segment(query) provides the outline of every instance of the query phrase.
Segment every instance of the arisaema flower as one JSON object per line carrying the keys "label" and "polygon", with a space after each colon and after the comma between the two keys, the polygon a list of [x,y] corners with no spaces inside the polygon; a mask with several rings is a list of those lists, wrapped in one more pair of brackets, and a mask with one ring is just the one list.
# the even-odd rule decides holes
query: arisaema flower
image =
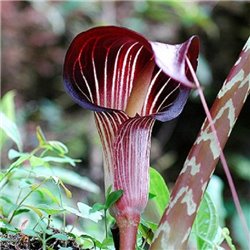
{"label": "arisaema flower", "polygon": [[79,105],[86,109],[94,111],[95,120],[103,148],[105,187],[107,188],[111,185],[113,190],[123,190],[123,195],[112,208],[112,213],[116,219],[120,234],[120,250],[131,250],[135,248],[136,234],[141,214],[147,204],[148,196],[150,143],[153,124],[157,120],[165,122],[176,118],[181,112],[187,100],[190,90],[193,86],[191,76],[186,63],[186,56],[191,61],[193,68],[196,68],[199,48],[198,38],[194,36],[182,44],[172,45],[149,41],[139,34],[126,28],[109,26],[94,28],[81,33],[74,38],[67,52],[64,65],[64,83],[67,91]]}

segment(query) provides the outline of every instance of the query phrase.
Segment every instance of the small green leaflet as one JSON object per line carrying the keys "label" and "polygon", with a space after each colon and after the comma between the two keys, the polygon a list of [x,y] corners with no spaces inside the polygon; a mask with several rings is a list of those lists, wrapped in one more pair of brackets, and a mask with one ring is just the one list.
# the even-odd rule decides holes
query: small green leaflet
{"label": "small green leaflet", "polygon": [[108,209],[116,202],[120,199],[123,194],[123,190],[115,190],[117,191],[113,191],[109,193],[106,199],[105,205],[106,209]]}
{"label": "small green leaflet", "polygon": [[38,237],[38,233],[35,231],[31,229],[27,229],[29,228],[22,230],[22,233],[25,235],[33,237]]}
{"label": "small green leaflet", "polygon": [[[208,193],[205,193],[197,214],[193,227],[193,233],[196,235],[197,247],[198,250],[214,249],[220,249],[220,245],[223,241],[225,238],[227,242],[230,242],[230,236],[225,234],[223,230],[226,230],[221,228],[219,224],[218,215],[216,211],[216,209]],[[230,243],[230,248],[231,250],[235,250],[234,244]]]}
{"label": "small green leaflet", "polygon": [[[23,144],[22,146],[21,136],[19,131],[15,123],[8,118],[4,113],[0,112],[0,128],[5,132],[7,136],[13,140],[16,144],[19,150],[20,150],[21,152]],[[3,132],[1,131],[0,131],[1,133]],[[2,135],[1,136],[2,138]]]}
{"label": "small green leaflet", "polygon": [[64,241],[66,241],[68,238],[65,234],[57,233],[55,234],[54,234],[47,239],[48,240],[52,239],[53,238]]}
{"label": "small green leaflet", "polygon": [[123,194],[123,190],[119,190],[113,191],[111,193],[112,186],[110,186],[107,191],[106,194],[106,199],[105,204],[97,203],[95,203],[92,207],[90,211],[92,213],[97,212],[95,211],[107,210],[116,202],[120,199]]}
{"label": "small green leaflet", "polygon": [[102,219],[103,213],[102,213],[98,211],[92,212],[91,210],[92,208],[84,203],[78,202],[77,205],[79,210],[78,210],[75,208],[67,206],[64,207],[66,211],[75,215],[79,217],[91,220],[97,223],[98,221]]}

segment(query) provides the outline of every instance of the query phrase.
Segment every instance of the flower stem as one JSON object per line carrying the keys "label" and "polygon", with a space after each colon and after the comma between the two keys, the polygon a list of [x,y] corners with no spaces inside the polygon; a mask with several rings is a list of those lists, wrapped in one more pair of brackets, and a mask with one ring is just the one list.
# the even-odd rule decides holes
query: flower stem
{"label": "flower stem", "polygon": [[139,214],[138,216],[132,216],[134,217],[126,216],[118,217],[116,218],[118,227],[119,227],[119,234],[120,246],[119,250],[135,250],[136,248],[136,243],[138,227],[140,219],[140,218]]}

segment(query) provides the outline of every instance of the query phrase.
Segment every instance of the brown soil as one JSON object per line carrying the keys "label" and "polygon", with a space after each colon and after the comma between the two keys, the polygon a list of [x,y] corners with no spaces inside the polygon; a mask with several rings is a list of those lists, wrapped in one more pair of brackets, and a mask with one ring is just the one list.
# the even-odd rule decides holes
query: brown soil
{"label": "brown soil", "polygon": [[[32,237],[19,233],[17,234],[0,234],[0,238],[5,238],[6,240],[0,242],[0,249],[3,250],[42,250],[42,244],[41,240],[36,237]],[[81,250],[80,246],[76,243],[74,239],[70,238],[66,241],[64,241],[53,238],[53,239],[49,240],[46,245],[48,247],[45,249],[58,250],[59,246],[66,247],[70,247],[74,250]]]}

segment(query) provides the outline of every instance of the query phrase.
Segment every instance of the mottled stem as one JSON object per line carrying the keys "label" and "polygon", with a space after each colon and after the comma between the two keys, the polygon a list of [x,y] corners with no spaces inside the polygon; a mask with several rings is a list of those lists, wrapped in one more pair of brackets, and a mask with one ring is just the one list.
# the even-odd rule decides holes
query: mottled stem
{"label": "mottled stem", "polygon": [[247,223],[242,210],[239,199],[233,179],[231,174],[224,154],[221,147],[216,130],[215,126],[214,125],[213,120],[209,111],[209,109],[206,100],[199,82],[193,69],[191,63],[187,57],[186,56],[187,63],[190,70],[195,83],[199,93],[200,98],[206,114],[206,116],[209,122],[214,135],[217,146],[220,152],[220,160],[227,178],[230,189],[232,194],[233,200],[241,222],[244,234],[250,243],[250,235],[248,229]]}
{"label": "mottled stem", "polygon": [[[171,249],[186,249],[187,242],[196,214],[210,178],[214,171],[220,155],[220,150],[214,136],[210,123],[207,118],[203,124],[199,134],[193,146],[190,151],[183,168],[176,182],[171,195],[170,202],[163,216],[150,249],[160,250]],[[210,111],[212,120],[217,133],[221,148],[223,149],[229,137],[233,127],[246,100],[250,90],[250,38],[243,49],[237,61],[231,70],[216,99]]]}

